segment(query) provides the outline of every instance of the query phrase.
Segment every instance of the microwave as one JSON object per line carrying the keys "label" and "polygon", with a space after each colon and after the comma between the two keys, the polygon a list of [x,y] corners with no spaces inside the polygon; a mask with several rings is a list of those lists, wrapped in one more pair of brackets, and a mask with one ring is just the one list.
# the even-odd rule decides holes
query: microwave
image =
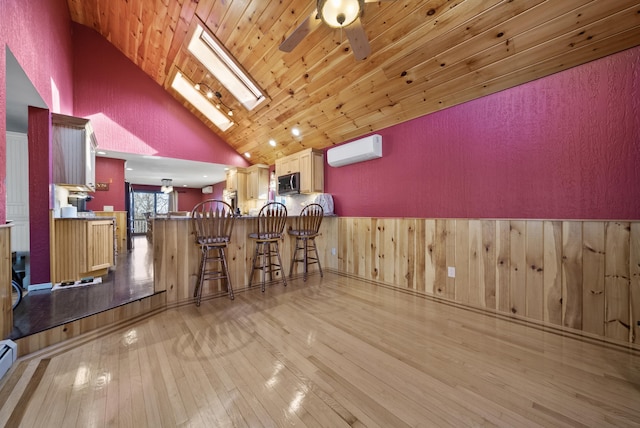
{"label": "microwave", "polygon": [[289,174],[278,177],[278,195],[283,195],[300,194],[300,172]]}

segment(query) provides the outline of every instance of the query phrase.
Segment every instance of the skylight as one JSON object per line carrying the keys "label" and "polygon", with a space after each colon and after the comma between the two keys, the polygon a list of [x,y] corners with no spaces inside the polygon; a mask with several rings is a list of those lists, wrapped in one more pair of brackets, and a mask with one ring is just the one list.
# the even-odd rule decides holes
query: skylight
{"label": "skylight", "polygon": [[253,81],[242,69],[221,44],[211,35],[207,33],[201,25],[198,25],[188,45],[188,49],[223,86],[248,110],[252,110],[258,105],[265,100],[265,95],[261,90]]}
{"label": "skylight", "polygon": [[229,116],[225,114],[214,106],[206,96],[196,89],[193,84],[178,71],[174,78],[171,86],[183,96],[197,109],[219,128],[223,131],[225,131],[231,127],[233,123]]}

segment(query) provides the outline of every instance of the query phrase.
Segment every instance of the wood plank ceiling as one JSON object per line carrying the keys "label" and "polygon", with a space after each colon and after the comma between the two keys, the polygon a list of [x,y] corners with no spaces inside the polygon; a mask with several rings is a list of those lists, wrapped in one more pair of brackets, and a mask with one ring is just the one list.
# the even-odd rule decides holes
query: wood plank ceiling
{"label": "wood plank ceiling", "polygon": [[[72,20],[95,29],[240,153],[251,152],[251,162],[273,164],[275,159],[308,147],[323,148],[451,106],[527,82],[640,44],[640,0],[401,0],[366,3],[362,20],[373,54],[361,61],[356,61],[344,32],[322,25],[312,32],[290,53],[281,52],[277,46],[317,7],[314,0],[68,0]],[[267,94],[267,102],[250,112],[243,108],[203,67],[185,48],[197,23],[202,23],[218,38]],[[225,132],[220,131],[170,87],[177,69],[194,82],[205,82],[222,93],[222,100],[234,110],[235,125]],[[291,136],[291,128],[298,125],[302,133],[300,137]],[[271,138],[278,142],[275,148],[267,144]]]}

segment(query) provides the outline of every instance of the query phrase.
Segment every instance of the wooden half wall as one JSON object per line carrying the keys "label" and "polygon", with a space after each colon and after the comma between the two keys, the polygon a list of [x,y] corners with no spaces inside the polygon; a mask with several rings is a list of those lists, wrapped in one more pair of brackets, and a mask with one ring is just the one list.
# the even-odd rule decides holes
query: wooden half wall
{"label": "wooden half wall", "polygon": [[513,314],[618,340],[640,343],[640,221],[586,221],[376,218],[339,218],[338,270],[348,274],[426,293],[477,307]]}

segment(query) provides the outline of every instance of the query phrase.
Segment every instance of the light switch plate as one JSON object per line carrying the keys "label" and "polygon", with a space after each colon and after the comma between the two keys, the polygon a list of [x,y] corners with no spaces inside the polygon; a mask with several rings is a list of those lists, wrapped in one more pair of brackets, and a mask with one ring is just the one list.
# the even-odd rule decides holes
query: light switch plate
{"label": "light switch plate", "polygon": [[455,278],[455,267],[448,267],[448,277],[453,278]]}

